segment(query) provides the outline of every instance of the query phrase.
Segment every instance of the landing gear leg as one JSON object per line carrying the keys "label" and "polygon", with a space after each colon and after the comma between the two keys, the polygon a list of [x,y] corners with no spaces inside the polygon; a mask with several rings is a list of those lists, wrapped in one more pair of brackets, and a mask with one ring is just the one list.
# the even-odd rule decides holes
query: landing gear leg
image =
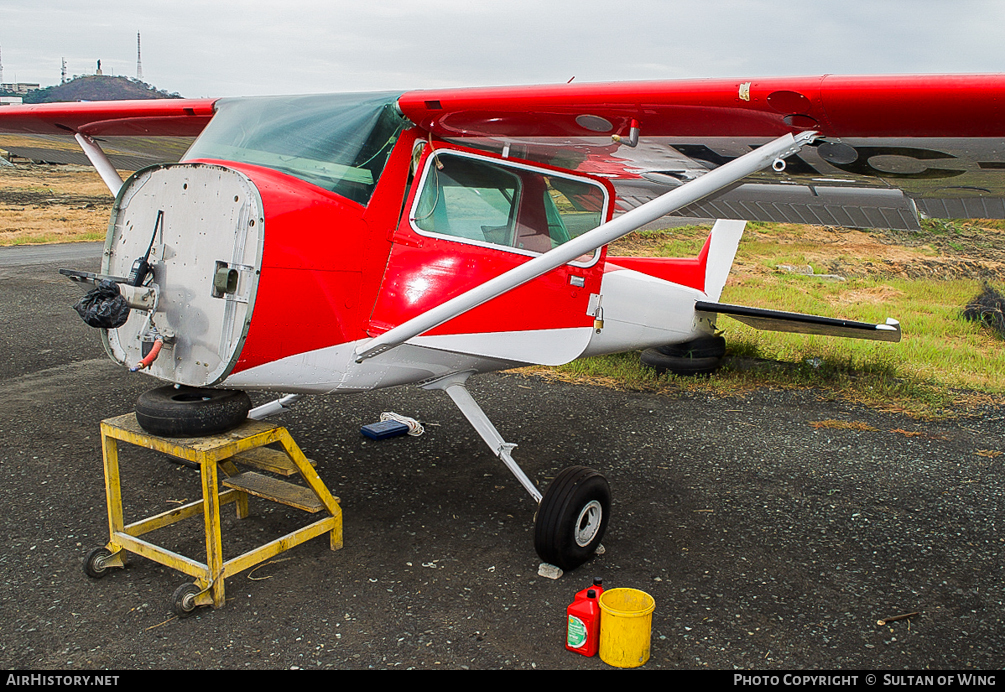
{"label": "landing gear leg", "polygon": [[473,372],[458,373],[424,385],[425,389],[444,389],[463,414],[490,448],[504,463],[537,503],[541,501],[542,495],[514,460],[509,452],[518,445],[505,441],[485,414],[464,387],[466,380]]}
{"label": "landing gear leg", "polygon": [[423,385],[427,389],[442,389],[446,392],[490,448],[502,461],[539,505],[535,520],[535,549],[543,561],[566,570],[573,569],[589,559],[600,546],[611,514],[611,492],[606,480],[599,472],[580,466],[569,467],[560,472],[543,495],[513,459],[510,452],[516,445],[505,441],[465,388],[465,381],[473,372],[463,372]]}

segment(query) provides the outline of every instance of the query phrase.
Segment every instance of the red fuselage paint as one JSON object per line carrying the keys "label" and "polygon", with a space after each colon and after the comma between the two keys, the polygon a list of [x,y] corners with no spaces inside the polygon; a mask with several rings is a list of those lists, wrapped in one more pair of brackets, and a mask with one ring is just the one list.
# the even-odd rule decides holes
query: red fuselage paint
{"label": "red fuselage paint", "polygon": [[[411,154],[417,131],[406,131],[396,145],[367,207],[280,172],[255,165],[217,160],[196,160],[189,163],[209,163],[229,167],[249,177],[261,196],[265,219],[262,264],[253,316],[234,374],[290,356],[375,336],[532,258],[526,254],[417,234],[407,216],[417,187],[410,179]],[[594,318],[587,311],[590,295],[599,293],[605,264],[606,247],[587,266],[565,265],[432,329],[430,335],[554,329],[591,326]],[[609,181],[598,179],[613,200],[615,193]],[[453,145],[452,151],[471,151]],[[537,169],[550,168],[535,162]],[[582,279],[574,286],[572,278]]]}

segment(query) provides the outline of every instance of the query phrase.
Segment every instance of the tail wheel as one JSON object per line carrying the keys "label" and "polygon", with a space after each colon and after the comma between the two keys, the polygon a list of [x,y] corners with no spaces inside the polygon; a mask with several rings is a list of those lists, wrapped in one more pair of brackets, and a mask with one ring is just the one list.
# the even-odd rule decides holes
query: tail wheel
{"label": "tail wheel", "polygon": [[168,437],[192,437],[214,435],[236,427],[246,420],[251,407],[251,401],[246,392],[236,390],[165,386],[147,391],[139,396],[135,409],[137,421],[142,428],[151,434]]}
{"label": "tail wheel", "polygon": [[721,336],[712,336],[695,339],[688,342],[677,344],[669,344],[655,348],[658,353],[668,356],[697,359],[706,358],[720,358],[725,355],[726,345],[725,338]]}
{"label": "tail wheel", "polygon": [[566,570],[574,569],[589,559],[600,545],[610,517],[611,507],[611,493],[607,480],[597,471],[581,466],[574,466],[562,470],[549,486],[540,503],[535,524],[535,549],[542,560]]}
{"label": "tail wheel", "polygon": [[681,376],[686,376],[710,374],[716,371],[722,364],[722,358],[696,358],[669,356],[665,355],[654,349],[646,349],[641,356],[642,364],[655,370],[660,374],[668,372]]}
{"label": "tail wheel", "polygon": [[725,339],[720,336],[702,338],[679,344],[670,344],[643,351],[641,358],[642,364],[653,369],[662,374],[668,371],[676,375],[687,376],[713,373],[720,367],[725,351]]}

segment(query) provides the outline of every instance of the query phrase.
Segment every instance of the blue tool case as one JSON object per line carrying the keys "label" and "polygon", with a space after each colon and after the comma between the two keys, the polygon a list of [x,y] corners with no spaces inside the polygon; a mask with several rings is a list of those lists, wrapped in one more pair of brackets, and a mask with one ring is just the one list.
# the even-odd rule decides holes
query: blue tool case
{"label": "blue tool case", "polygon": [[378,440],[394,437],[409,433],[409,426],[405,424],[392,420],[387,420],[376,423],[368,424],[361,427],[361,433],[371,439]]}

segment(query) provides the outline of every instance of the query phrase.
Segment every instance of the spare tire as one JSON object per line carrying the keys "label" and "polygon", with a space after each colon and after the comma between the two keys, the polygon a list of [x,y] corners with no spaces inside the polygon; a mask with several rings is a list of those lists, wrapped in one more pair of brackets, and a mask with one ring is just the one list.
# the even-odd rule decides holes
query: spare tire
{"label": "spare tire", "polygon": [[213,435],[235,428],[245,421],[251,408],[251,401],[246,392],[238,390],[179,387],[169,385],[144,392],[138,399],[135,410],[137,421],[142,428],[151,434],[167,437],[193,437]]}

